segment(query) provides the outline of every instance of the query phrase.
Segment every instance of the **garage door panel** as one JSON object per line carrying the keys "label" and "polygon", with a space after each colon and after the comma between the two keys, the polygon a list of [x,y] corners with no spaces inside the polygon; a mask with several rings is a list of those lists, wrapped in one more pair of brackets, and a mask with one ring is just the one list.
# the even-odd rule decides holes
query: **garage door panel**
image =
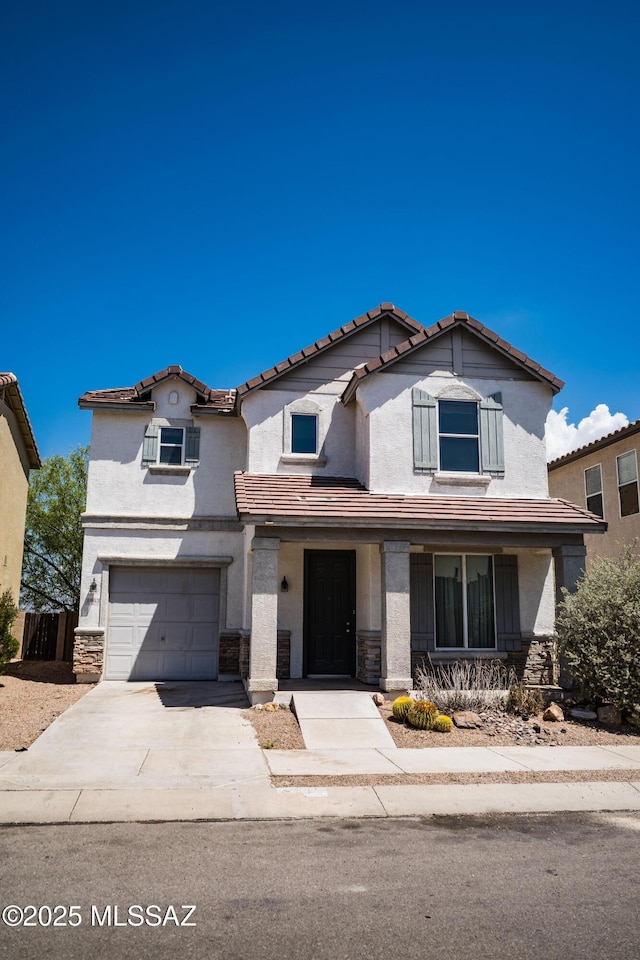
{"label": "garage door panel", "polygon": [[105,675],[109,679],[155,680],[160,679],[214,679],[217,675],[217,661],[220,577],[219,570],[179,568],[172,569],[124,567],[112,567],[110,578],[110,600]]}

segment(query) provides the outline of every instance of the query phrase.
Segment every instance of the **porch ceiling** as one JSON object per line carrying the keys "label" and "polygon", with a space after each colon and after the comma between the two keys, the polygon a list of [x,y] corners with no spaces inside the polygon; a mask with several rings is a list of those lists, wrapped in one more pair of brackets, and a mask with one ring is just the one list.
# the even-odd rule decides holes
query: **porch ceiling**
{"label": "porch ceiling", "polygon": [[544,500],[433,496],[412,496],[371,493],[354,478],[251,474],[236,472],[234,476],[237,508],[240,520],[254,524],[276,523],[282,526],[296,525],[330,527],[400,528],[422,530],[494,531],[541,532],[575,534],[606,532],[606,524],[592,513],[561,499]]}

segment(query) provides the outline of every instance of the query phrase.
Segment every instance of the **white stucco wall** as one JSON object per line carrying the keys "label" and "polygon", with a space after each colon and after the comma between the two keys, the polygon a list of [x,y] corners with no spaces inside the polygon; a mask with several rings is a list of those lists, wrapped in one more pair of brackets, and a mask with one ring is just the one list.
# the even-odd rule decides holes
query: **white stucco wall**
{"label": "white stucco wall", "polygon": [[513,551],[518,556],[519,595],[521,630],[523,634],[543,637],[552,634],[555,628],[555,585],[553,560],[551,550],[547,549],[522,549]]}
{"label": "white stucco wall", "polygon": [[[247,461],[247,470],[252,473],[325,474],[329,476],[354,476],[355,466],[355,412],[353,406],[345,407],[334,394],[323,392],[299,392],[279,390],[261,390],[252,394],[244,400],[241,411],[249,433]],[[296,401],[307,399],[317,405],[319,412],[319,460],[310,455],[296,457],[295,462],[287,461],[285,446],[285,417],[289,415],[288,407]]]}
{"label": "white stucco wall", "polygon": [[[375,492],[469,496],[544,498],[548,497],[544,425],[552,399],[551,390],[539,381],[465,380],[445,374],[434,375],[418,381],[411,375],[381,372],[365,380],[357,390],[360,396],[355,415],[360,419],[368,415],[369,455],[369,488]],[[504,438],[505,474],[500,478],[491,478],[489,484],[461,485],[439,483],[433,476],[415,471],[413,463],[412,387],[417,386],[436,397],[460,382],[483,398],[497,392],[502,393]]]}
{"label": "white stucco wall", "polygon": [[[144,517],[236,516],[233,482],[233,472],[245,467],[246,430],[242,419],[206,416],[193,417],[189,407],[197,399],[194,391],[180,380],[171,380],[155,388],[152,395],[157,405],[155,413],[94,412],[92,428],[87,503],[87,515]],[[200,429],[200,464],[187,475],[156,475],[142,465],[142,448],[145,429],[151,419],[190,420]],[[171,390],[178,392],[179,403],[173,406],[167,402]]]}

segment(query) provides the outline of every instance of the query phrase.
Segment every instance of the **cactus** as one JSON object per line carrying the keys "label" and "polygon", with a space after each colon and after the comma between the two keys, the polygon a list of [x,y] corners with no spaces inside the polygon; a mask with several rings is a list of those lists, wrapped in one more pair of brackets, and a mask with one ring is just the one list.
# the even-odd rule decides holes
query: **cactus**
{"label": "cactus", "polygon": [[406,720],[409,725],[419,729],[431,729],[434,721],[438,714],[437,706],[432,702],[428,700],[420,700],[415,702],[406,715]]}
{"label": "cactus", "polygon": [[432,729],[435,731],[443,733],[450,733],[453,728],[453,721],[448,715],[441,714],[436,716],[433,722]]}
{"label": "cactus", "polygon": [[392,708],[392,713],[394,718],[402,723],[406,719],[406,715],[415,702],[410,696],[400,696],[393,701]]}

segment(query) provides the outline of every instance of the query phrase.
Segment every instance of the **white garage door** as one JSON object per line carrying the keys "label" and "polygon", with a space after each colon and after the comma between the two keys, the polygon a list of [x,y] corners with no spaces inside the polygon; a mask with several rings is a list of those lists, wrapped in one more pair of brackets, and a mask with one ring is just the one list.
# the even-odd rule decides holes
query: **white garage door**
{"label": "white garage door", "polygon": [[217,675],[218,631],[220,586],[219,570],[208,568],[123,567],[110,568],[110,603],[105,672],[105,679],[150,680],[215,679]]}

